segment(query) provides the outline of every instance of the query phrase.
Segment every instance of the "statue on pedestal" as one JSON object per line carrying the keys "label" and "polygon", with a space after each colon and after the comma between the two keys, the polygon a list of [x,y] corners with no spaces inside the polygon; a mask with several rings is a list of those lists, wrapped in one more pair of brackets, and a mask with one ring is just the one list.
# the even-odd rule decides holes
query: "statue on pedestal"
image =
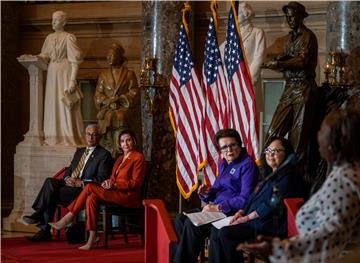
{"label": "statue on pedestal", "polygon": [[48,62],[48,69],[45,92],[44,121],[44,130],[45,144],[50,145],[58,145],[58,144],[71,146],[84,145],[83,131],[84,129],[79,100],[70,107],[63,102],[63,98],[70,97],[79,91],[77,85],[76,78],[79,66],[82,61],[82,53],[77,44],[76,36],[64,31],[64,27],[67,21],[67,16],[65,12],[61,11],[55,11],[52,17],[52,27],[55,32],[48,35],[46,38],[39,56]]}
{"label": "statue on pedestal", "polygon": [[131,123],[142,121],[136,119],[136,114],[135,106],[139,105],[140,94],[136,76],[134,72],[126,67],[123,63],[127,60],[124,55],[125,51],[121,45],[117,44],[113,44],[108,53],[107,58],[110,67],[99,74],[95,95],[95,104],[99,111],[97,115],[98,123],[100,127],[100,132],[103,136],[102,137],[101,143],[104,147],[112,152],[113,157],[116,157],[119,153],[118,144],[118,136],[122,130],[130,128]]}
{"label": "statue on pedestal", "polygon": [[[240,28],[242,39],[248,66],[250,73],[255,94],[256,105],[257,107],[257,111],[263,111],[263,97],[261,84],[260,77],[261,70],[261,66],[264,60],[265,54],[266,43],[265,34],[263,30],[254,26],[251,20],[255,15],[255,13],[252,8],[248,3],[244,2],[240,2],[238,10],[238,21]],[[224,51],[226,42],[223,42],[219,47],[222,59],[224,59]]]}
{"label": "statue on pedestal", "polygon": [[318,46],[317,39],[314,33],[303,24],[303,21],[308,15],[303,5],[297,2],[290,2],[282,8],[286,16],[287,23],[292,30],[287,37],[283,54],[270,62],[264,64],[264,68],[274,69],[282,72],[286,81],[285,88],[272,119],[266,138],[265,145],[268,144],[268,140],[274,136],[284,137],[287,133],[290,140],[300,161],[305,165],[307,160],[307,152],[309,144],[314,134],[312,128],[317,88],[315,80],[316,73],[315,72],[318,56]]}

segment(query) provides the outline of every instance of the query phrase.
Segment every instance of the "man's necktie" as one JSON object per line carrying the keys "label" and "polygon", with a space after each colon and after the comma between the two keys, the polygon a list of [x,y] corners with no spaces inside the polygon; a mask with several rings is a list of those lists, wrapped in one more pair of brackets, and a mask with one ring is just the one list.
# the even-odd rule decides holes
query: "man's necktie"
{"label": "man's necktie", "polygon": [[71,177],[76,179],[79,178],[80,172],[83,168],[85,163],[85,160],[90,151],[90,150],[91,149],[87,148],[81,158],[77,166],[73,172],[72,171]]}

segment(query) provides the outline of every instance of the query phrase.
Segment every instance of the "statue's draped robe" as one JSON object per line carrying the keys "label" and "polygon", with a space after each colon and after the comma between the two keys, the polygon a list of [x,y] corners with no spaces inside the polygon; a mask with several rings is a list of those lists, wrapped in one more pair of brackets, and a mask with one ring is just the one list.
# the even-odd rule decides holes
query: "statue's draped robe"
{"label": "statue's draped robe", "polygon": [[61,100],[65,89],[67,89],[70,83],[72,64],[79,65],[82,61],[82,53],[77,44],[75,35],[65,32],[55,32],[48,35],[43,45],[40,56],[47,60],[49,63],[46,83],[45,96],[44,119],[44,129],[45,143],[49,145],[61,144],[64,145],[84,145],[83,131],[84,131],[80,105],[80,101],[71,107],[71,109],[64,104]]}

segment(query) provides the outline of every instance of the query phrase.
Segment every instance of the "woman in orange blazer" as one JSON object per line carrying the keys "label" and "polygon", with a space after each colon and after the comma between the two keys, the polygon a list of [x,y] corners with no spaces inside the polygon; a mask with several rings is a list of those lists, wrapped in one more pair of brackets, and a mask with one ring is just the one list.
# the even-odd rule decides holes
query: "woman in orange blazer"
{"label": "woman in orange blazer", "polygon": [[106,180],[100,185],[93,183],[87,184],[78,197],[67,207],[69,211],[62,219],[55,223],[48,223],[54,228],[58,230],[68,226],[76,215],[83,209],[86,204],[86,230],[89,231],[89,238],[87,242],[84,246],[78,248],[82,250],[90,250],[94,243],[96,234],[98,206],[101,201],[112,202],[127,207],[138,207],[141,203],[140,192],[144,179],[146,164],[143,154],[135,150],[136,142],[134,133],[128,129],[120,133],[119,138],[120,147],[124,153],[116,161],[113,167],[111,178]]}

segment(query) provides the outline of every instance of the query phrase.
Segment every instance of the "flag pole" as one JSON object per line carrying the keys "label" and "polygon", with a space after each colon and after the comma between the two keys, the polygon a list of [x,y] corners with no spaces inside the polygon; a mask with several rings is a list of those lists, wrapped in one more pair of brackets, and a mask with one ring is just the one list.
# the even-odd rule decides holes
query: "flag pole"
{"label": "flag pole", "polygon": [[[187,20],[187,15],[190,11],[191,9],[191,5],[190,7],[189,1],[186,1],[182,10],[182,22],[185,28],[186,34],[189,34],[189,30]],[[179,194],[178,209],[178,213],[181,213],[182,211],[182,195],[180,189],[179,190]]]}
{"label": "flag pole", "polygon": [[[240,40],[241,49],[244,50],[245,50],[243,44],[241,32],[238,20],[238,13],[239,1],[235,0],[231,0],[231,4],[233,9],[235,24]],[[243,56],[245,61],[246,61],[245,65],[250,79],[251,81],[251,76],[250,71],[248,67],[248,64],[245,52],[243,52]]]}

